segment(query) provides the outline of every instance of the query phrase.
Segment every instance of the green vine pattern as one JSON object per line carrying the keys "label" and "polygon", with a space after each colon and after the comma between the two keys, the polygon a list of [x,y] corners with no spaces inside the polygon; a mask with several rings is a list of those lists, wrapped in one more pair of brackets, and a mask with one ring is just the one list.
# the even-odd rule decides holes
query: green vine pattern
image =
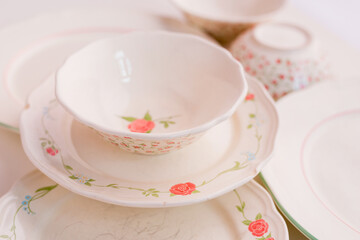
{"label": "green vine pattern", "polygon": [[[198,189],[210,183],[224,174],[240,170],[245,168],[248,166],[248,162],[255,159],[260,149],[262,136],[259,132],[259,122],[257,118],[257,108],[256,103],[254,100],[255,96],[252,94],[248,94],[246,98],[245,102],[253,102],[255,106],[255,113],[249,114],[249,125],[247,126],[248,130],[255,129],[255,137],[257,140],[257,147],[255,152],[248,152],[244,153],[247,160],[242,162],[235,161],[233,167],[224,170],[215,175],[214,177],[208,180],[204,180],[202,183],[197,185],[191,182],[175,184],[169,189],[165,191],[161,191],[155,188],[146,189],[119,185],[120,184],[112,183],[103,185],[101,184],[97,184],[95,179],[87,177],[76,172],[70,165],[66,164],[60,149],[55,142],[45,125],[45,117],[49,117],[51,119],[49,112],[51,107],[45,109],[41,121],[46,136],[39,138],[41,146],[45,154],[49,155],[51,157],[59,157],[64,169],[68,174],[69,178],[80,183],[90,187],[112,188],[117,189],[125,189],[142,192],[140,193],[146,197],[150,196],[155,197],[159,197],[160,194],[168,194],[172,197],[178,195],[189,195],[201,192]],[[50,103],[54,103],[53,99]]]}
{"label": "green vine pattern", "polygon": [[240,204],[241,205],[236,205],[236,209],[240,212],[243,220],[242,223],[247,226],[248,226],[248,229],[253,236],[254,236],[256,240],[274,240],[276,239],[271,236],[271,232],[267,231],[269,230],[269,226],[267,222],[263,219],[263,217],[261,213],[259,213],[256,215],[254,220],[251,220],[246,216],[245,211],[246,204],[245,203],[241,198],[239,194],[236,190],[233,190],[237,197]]}
{"label": "green vine pattern", "polygon": [[12,219],[12,223],[9,234],[6,234],[0,235],[0,239],[16,240],[17,237],[16,232],[16,218],[22,209],[30,215],[32,215],[36,213],[32,210],[31,205],[32,202],[42,198],[58,186],[58,184],[54,184],[56,185],[45,186],[47,187],[42,187],[36,190],[34,196],[26,195],[24,199],[21,203],[20,205],[15,212],[15,213]]}

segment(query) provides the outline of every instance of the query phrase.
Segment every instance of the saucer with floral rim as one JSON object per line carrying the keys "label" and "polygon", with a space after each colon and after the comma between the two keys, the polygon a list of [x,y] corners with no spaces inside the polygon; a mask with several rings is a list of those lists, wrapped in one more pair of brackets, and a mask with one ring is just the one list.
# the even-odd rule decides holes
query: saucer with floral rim
{"label": "saucer with floral rim", "polygon": [[289,239],[286,225],[283,219],[277,211],[269,195],[260,185],[253,181],[219,198],[200,204],[175,208],[159,209],[152,209],[132,208],[110,205],[74,194],[61,187],[38,171],[34,171],[21,179],[5,196],[0,199],[0,238],[5,239],[26,239],[60,239],[64,240],[71,239],[100,239],[104,240],[125,239],[246,239],[278,239],[285,240]]}
{"label": "saucer with floral rim", "polygon": [[210,130],[198,141],[183,149],[159,156],[146,156],[125,152],[105,141],[92,129],[79,123],[57,103],[54,93],[54,76],[52,76],[32,93],[29,99],[27,108],[22,112],[20,123],[21,138],[25,152],[34,165],[46,175],[59,184],[67,189],[83,196],[118,205],[138,207],[166,207],[187,205],[205,201],[222,195],[246,183],[256,176],[269,160],[272,154],[278,126],[278,116],[273,101],[269,96],[263,86],[251,77],[247,77],[249,89],[245,102],[241,104],[231,118]]}

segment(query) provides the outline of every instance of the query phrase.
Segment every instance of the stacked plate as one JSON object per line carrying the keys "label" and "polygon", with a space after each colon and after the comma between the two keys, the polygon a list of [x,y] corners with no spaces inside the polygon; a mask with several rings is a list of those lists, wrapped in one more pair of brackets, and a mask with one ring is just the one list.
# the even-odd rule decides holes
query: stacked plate
{"label": "stacked plate", "polygon": [[[263,86],[255,78],[243,75],[241,66],[226,51],[207,40],[196,30],[178,23],[162,21],[153,16],[129,14],[107,10],[95,24],[92,19],[98,12],[85,11],[81,12],[72,11],[56,15],[49,15],[5,30],[2,34],[10,39],[26,29],[41,29],[16,42],[9,42],[0,66],[4,74],[1,80],[6,87],[1,90],[0,120],[5,127],[16,131],[19,124],[23,147],[27,156],[40,171],[31,172],[15,184],[11,190],[0,199],[0,239],[131,239],[289,239],[285,222],[276,210],[268,193],[252,179],[261,171],[272,155],[278,124],[278,118],[274,103]],[[138,45],[144,48],[156,37],[153,44],[160,44],[158,37],[167,39],[158,50],[170,42],[178,55],[192,57],[185,60],[175,57],[176,63],[195,66],[191,61],[198,61],[196,66],[176,73],[174,79],[167,81],[152,79],[145,89],[138,89],[142,95],[153,86],[165,86],[161,93],[165,93],[169,88],[167,84],[176,89],[186,88],[174,93],[180,104],[170,107],[166,103],[154,110],[142,109],[142,116],[132,106],[139,106],[144,103],[140,101],[128,108],[129,92],[121,92],[117,102],[105,110],[102,106],[109,105],[103,91],[99,97],[102,87],[90,89],[82,79],[81,68],[93,73],[92,63],[111,73],[110,64],[88,56],[81,58],[92,46],[101,52],[96,57],[101,58],[106,49],[97,45],[116,46],[119,41],[129,38],[134,45],[136,40],[148,36],[146,44]],[[142,61],[132,61],[132,51],[127,49],[112,55],[119,67],[122,79],[106,76],[112,81],[120,80],[123,85],[144,78],[136,73],[132,74]],[[211,66],[207,69],[214,78],[204,78],[196,84],[185,73],[198,70],[202,63]],[[187,54],[175,43],[179,39],[191,42],[196,47],[198,56]],[[20,154],[19,142],[15,140],[16,150],[7,149],[9,156],[20,160],[18,164],[29,164],[24,154]],[[124,33],[134,30],[151,30],[167,30],[190,33],[201,37],[161,32]],[[106,114],[113,113],[117,106],[120,112],[114,118],[121,122],[119,129],[115,129]],[[93,100],[88,106],[73,99],[77,92],[83,101],[87,97]],[[90,42],[105,37],[117,37],[92,44],[75,53],[79,49]],[[116,88],[107,87],[110,98],[116,97]],[[64,20],[80,14],[84,17],[74,22]],[[171,57],[166,65],[159,65],[159,69],[166,67],[170,69],[174,61]],[[87,78],[90,87],[100,83],[97,79]],[[160,62],[155,57],[144,53],[144,59],[153,57],[155,66]],[[222,79],[230,85],[218,84],[217,73]],[[200,61],[202,54],[217,56]],[[146,95],[146,103],[153,106],[151,98]],[[78,73],[73,76],[75,62]],[[24,173],[14,168],[14,174]],[[190,87],[197,90],[191,95]],[[185,80],[179,87],[181,76]],[[201,71],[197,76],[207,76]],[[3,164],[13,164],[1,159]],[[3,169],[13,169],[8,165]],[[65,64],[59,68],[70,55]]]}

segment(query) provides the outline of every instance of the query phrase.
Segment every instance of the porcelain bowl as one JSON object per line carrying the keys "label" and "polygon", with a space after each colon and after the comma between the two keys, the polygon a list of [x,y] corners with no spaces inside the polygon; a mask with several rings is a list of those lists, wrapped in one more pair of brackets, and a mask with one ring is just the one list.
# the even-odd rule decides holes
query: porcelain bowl
{"label": "porcelain bowl", "polygon": [[58,100],[66,110],[82,123],[93,128],[108,141],[126,151],[152,155],[170,152],[188,145],[196,140],[207,130],[230,117],[244,98],[247,91],[247,87],[242,66],[228,51],[206,40],[192,35],[164,32],[131,32],[115,38],[99,40],[85,47],[68,58],[56,75],[56,95]]}
{"label": "porcelain bowl", "polygon": [[317,42],[313,35],[307,30],[302,27],[292,24],[277,22],[259,25],[240,36],[230,45],[230,50],[234,57],[242,63],[247,73],[255,77],[263,83],[275,100],[293,91],[302,89],[313,83],[330,78],[330,72],[329,63],[322,51],[321,51]]}
{"label": "porcelain bowl", "polygon": [[215,38],[221,43],[226,44],[235,38],[238,34],[251,27],[259,23],[271,20],[282,9],[287,0],[210,0],[173,0],[174,4],[183,12],[188,21],[204,30]]}

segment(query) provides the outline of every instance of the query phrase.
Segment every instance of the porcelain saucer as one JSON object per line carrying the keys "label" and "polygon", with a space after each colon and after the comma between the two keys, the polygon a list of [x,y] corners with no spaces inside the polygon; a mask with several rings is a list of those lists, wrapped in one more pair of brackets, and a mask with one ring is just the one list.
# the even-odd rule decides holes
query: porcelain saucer
{"label": "porcelain saucer", "polygon": [[59,186],[38,171],[34,171],[23,178],[4,196],[0,200],[0,239],[7,239],[34,239],[38,240],[45,239],[105,239],[109,240],[114,239],[210,239],[278,239],[285,240],[289,239],[287,228],[284,221],[276,209],[269,195],[260,185],[253,181],[219,198],[197,205],[176,208],[154,209],[129,208],[106,204],[76,195]]}
{"label": "porcelain saucer", "polygon": [[232,117],[210,130],[199,140],[186,148],[170,153],[158,156],[146,156],[121,151],[115,146],[105,141],[93,130],[86,126],[79,123],[60,106],[55,99],[54,90],[54,77],[50,78],[30,95],[28,105],[21,115],[20,128],[22,142],[25,152],[36,167],[53,180],[69,190],[81,195],[106,202],[125,206],[144,207],[161,207],[178,206],[197,203],[217,197],[234,189],[246,183],[258,174],[271,157],[278,126],[278,116],[273,102],[262,85],[252,78],[248,77],[249,90],[245,102],[241,104]]}
{"label": "porcelain saucer", "polygon": [[0,63],[0,81],[2,85],[0,89],[0,125],[11,130],[17,131],[19,119],[21,111],[26,104],[26,100],[30,92],[36,88],[45,78],[58,69],[66,58],[72,53],[90,42],[102,38],[115,36],[119,34],[133,30],[164,30],[195,34],[203,37],[209,39],[207,36],[198,30],[188,26],[175,19],[134,10],[109,9],[107,8],[84,8],[80,9],[73,9],[55,13],[45,14],[22,23],[16,24],[0,31],[0,50],[1,54]]}
{"label": "porcelain saucer", "polygon": [[357,205],[360,201],[360,185],[359,181],[360,157],[359,139],[360,135],[360,83],[359,79],[338,81],[326,81],[301,92],[295,93],[279,101],[277,106],[282,124],[279,130],[278,144],[279,148],[273,160],[262,170],[262,175],[280,208],[293,224],[310,239],[360,239],[360,209]]}

